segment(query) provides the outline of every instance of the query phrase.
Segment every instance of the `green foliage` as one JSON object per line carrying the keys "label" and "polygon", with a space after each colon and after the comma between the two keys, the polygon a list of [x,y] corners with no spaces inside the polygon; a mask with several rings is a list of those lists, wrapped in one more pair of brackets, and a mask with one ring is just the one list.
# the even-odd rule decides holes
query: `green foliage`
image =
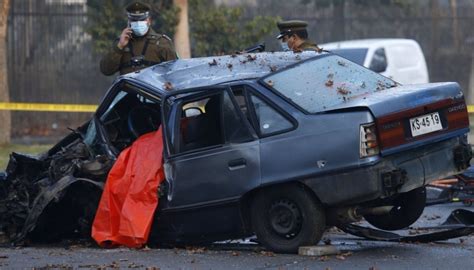
{"label": "green foliage", "polygon": [[238,51],[256,44],[262,41],[264,37],[275,30],[278,18],[266,16],[257,16],[248,21],[243,18],[243,9],[238,7],[214,6],[213,1],[197,0],[189,0],[190,10],[189,18],[192,43],[192,52],[193,56],[202,56],[226,54]]}
{"label": "green foliage", "polygon": [[[405,7],[409,6],[412,2],[411,0],[352,0],[353,3],[357,5],[366,6],[366,7],[378,5],[393,5],[401,7]],[[317,6],[322,7],[328,7],[331,5],[337,6],[338,5],[342,5],[351,0],[301,0],[302,4],[316,3]]]}
{"label": "green foliage", "polygon": [[[201,56],[216,55],[235,52],[256,44],[262,41],[265,36],[276,30],[277,17],[259,16],[249,19],[243,17],[244,10],[239,7],[216,6],[212,0],[189,0],[189,16],[191,44],[193,57]],[[124,7],[130,1],[124,0],[88,0],[90,22],[88,32],[93,36],[95,51],[102,54],[110,49],[112,41],[118,38],[127,21]],[[164,33],[172,37],[179,20],[178,16],[179,8],[173,5],[172,0],[147,0],[153,10],[153,29],[160,33]]]}
{"label": "green foliage", "polygon": [[[87,30],[94,40],[94,49],[96,53],[103,54],[111,48],[112,41],[118,38],[121,32],[127,25],[127,19],[125,7],[130,1],[128,0],[88,0],[87,2],[89,15],[89,25]],[[153,29],[161,33],[165,33],[170,36],[174,35],[175,28],[178,22],[178,16],[179,8],[178,8],[172,4],[172,0],[142,0],[149,4],[152,10],[153,25]]]}

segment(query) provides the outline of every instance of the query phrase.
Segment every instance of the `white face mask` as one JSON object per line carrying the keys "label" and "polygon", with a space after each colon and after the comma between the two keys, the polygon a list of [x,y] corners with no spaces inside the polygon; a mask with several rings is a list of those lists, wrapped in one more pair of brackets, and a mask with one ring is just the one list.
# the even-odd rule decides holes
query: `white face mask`
{"label": "white face mask", "polygon": [[289,51],[290,49],[287,43],[288,42],[281,42],[281,44],[280,44],[283,51]]}
{"label": "white face mask", "polygon": [[149,29],[148,22],[146,21],[134,21],[130,23],[130,26],[135,36],[143,36],[147,33]]}

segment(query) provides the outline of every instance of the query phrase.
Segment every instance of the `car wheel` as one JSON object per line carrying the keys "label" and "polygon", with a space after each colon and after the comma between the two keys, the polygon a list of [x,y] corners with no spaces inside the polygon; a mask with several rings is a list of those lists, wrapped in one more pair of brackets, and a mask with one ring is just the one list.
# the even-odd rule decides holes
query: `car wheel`
{"label": "car wheel", "polygon": [[397,230],[405,228],[414,223],[422,215],[426,202],[426,187],[421,187],[401,194],[391,202],[395,206],[388,214],[380,215],[367,215],[363,217],[372,225],[380,229],[387,230]]}
{"label": "car wheel", "polygon": [[255,198],[251,206],[251,220],[253,228],[259,242],[270,250],[280,253],[296,253],[300,246],[316,245],[320,240],[325,228],[325,217],[324,210],[321,204],[307,191],[303,187],[294,185],[295,186],[283,186],[262,190]]}

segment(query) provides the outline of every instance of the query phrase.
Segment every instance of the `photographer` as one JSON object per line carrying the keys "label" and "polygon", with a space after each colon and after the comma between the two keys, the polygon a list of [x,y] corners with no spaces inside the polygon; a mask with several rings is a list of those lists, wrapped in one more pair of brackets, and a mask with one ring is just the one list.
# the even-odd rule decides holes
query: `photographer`
{"label": "photographer", "polygon": [[100,63],[100,69],[103,74],[108,76],[115,74],[118,70],[121,75],[139,70],[149,66],[176,59],[177,57],[172,41],[167,35],[156,33],[151,27],[150,7],[147,5],[138,1],[134,1],[126,7],[128,18],[128,26],[122,32],[120,36],[114,43],[113,47],[102,59]]}

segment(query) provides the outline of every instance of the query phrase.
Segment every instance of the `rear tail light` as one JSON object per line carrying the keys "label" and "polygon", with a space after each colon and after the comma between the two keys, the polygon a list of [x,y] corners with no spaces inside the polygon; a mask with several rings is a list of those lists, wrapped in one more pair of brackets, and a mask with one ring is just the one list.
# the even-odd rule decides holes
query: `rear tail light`
{"label": "rear tail light", "polygon": [[375,123],[370,123],[372,124],[361,125],[360,128],[360,157],[363,158],[378,155],[380,151],[379,150],[379,146],[377,141],[376,128]]}

